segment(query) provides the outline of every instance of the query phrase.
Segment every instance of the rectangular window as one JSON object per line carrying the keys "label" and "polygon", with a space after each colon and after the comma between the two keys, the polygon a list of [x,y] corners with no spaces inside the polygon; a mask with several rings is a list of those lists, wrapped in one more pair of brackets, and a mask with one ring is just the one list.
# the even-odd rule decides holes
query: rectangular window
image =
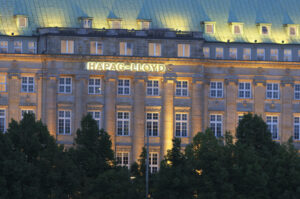
{"label": "rectangular window", "polygon": [[4,75],[0,75],[0,92],[6,92],[6,76]]}
{"label": "rectangular window", "polygon": [[129,153],[127,152],[117,152],[116,155],[116,162],[118,166],[129,168]]}
{"label": "rectangular window", "polygon": [[300,140],[300,117],[294,117],[294,140]]}
{"label": "rectangular window", "polygon": [[235,24],[234,26],[233,24],[232,30],[233,34],[238,35],[242,34],[243,32],[243,25],[241,24]]}
{"label": "rectangular window", "polygon": [[101,79],[99,78],[90,78],[88,82],[88,94],[101,94]]}
{"label": "rectangular window", "polygon": [[18,27],[21,28],[26,28],[28,25],[28,18],[24,16],[18,16]]}
{"label": "rectangular window", "polygon": [[8,53],[8,42],[6,41],[0,41],[0,53]]}
{"label": "rectangular window", "polygon": [[99,111],[89,111],[88,114],[90,114],[92,117],[97,123],[98,128],[101,129],[101,112]]}
{"label": "rectangular window", "polygon": [[271,30],[271,26],[269,25],[261,25],[261,34],[264,35],[269,35]]}
{"label": "rectangular window", "polygon": [[130,80],[128,79],[119,79],[118,82],[118,95],[130,95]]}
{"label": "rectangular window", "polygon": [[156,152],[150,152],[149,155],[149,163],[150,173],[157,173],[158,171],[158,153]]}
{"label": "rectangular window", "polygon": [[187,137],[188,127],[188,115],[186,114],[176,113],[175,116],[175,136],[178,137]]}
{"label": "rectangular window", "polygon": [[284,61],[292,61],[292,53],[291,49],[284,49]]}
{"label": "rectangular window", "polygon": [[273,61],[278,61],[278,49],[271,49],[270,52],[270,60]]}
{"label": "rectangular window", "polygon": [[149,43],[149,56],[161,56],[161,44],[159,43]]}
{"label": "rectangular window", "polygon": [[215,54],[216,59],[223,59],[223,48],[219,47],[217,47],[216,50],[216,56]]}
{"label": "rectangular window", "polygon": [[291,37],[296,36],[298,35],[298,27],[296,26],[289,26],[288,29],[289,36],[293,36]]}
{"label": "rectangular window", "polygon": [[176,84],[176,96],[188,96],[188,81],[177,81]]}
{"label": "rectangular window", "polygon": [[141,24],[141,28],[142,30],[146,30],[150,29],[150,22],[148,21],[142,21]]}
{"label": "rectangular window", "polygon": [[90,54],[95,55],[102,55],[103,53],[103,44],[101,42],[95,41],[91,41],[90,44]]}
{"label": "rectangular window", "polygon": [[257,50],[257,60],[262,60],[260,61],[265,60],[265,49],[259,48]]}
{"label": "rectangular window", "polygon": [[249,48],[244,48],[243,51],[243,60],[251,60],[251,49]]}
{"label": "rectangular window", "polygon": [[129,136],[130,126],[130,113],[128,112],[117,112],[117,135],[120,136]]}
{"label": "rectangular window", "polygon": [[30,109],[24,109],[22,110],[21,111],[21,120],[22,118],[23,120],[24,114],[30,114],[28,113],[35,114],[34,110]]}
{"label": "rectangular window", "polygon": [[61,77],[59,78],[58,93],[65,93],[69,94],[72,93],[72,78],[70,77]]}
{"label": "rectangular window", "polygon": [[147,95],[150,96],[159,96],[159,81],[157,80],[148,80],[147,83]]}
{"label": "rectangular window", "polygon": [[229,51],[229,55],[230,59],[236,60],[237,58],[237,48],[230,48]]}
{"label": "rectangular window", "polygon": [[92,19],[82,19],[82,27],[85,28],[92,28]]}
{"label": "rectangular window", "polygon": [[208,34],[214,34],[215,32],[214,24],[205,24],[205,33]]}
{"label": "rectangular window", "polygon": [[0,132],[4,133],[6,130],[6,111],[4,109],[0,109]]}
{"label": "rectangular window", "polygon": [[271,132],[272,136],[272,139],[277,140],[278,138],[278,116],[268,116],[266,117],[267,119],[268,130]]}
{"label": "rectangular window", "polygon": [[204,58],[210,58],[210,48],[208,47],[204,47],[203,50],[203,54]]}
{"label": "rectangular window", "polygon": [[74,41],[72,40],[61,40],[61,53],[64,54],[73,54],[74,52]]}
{"label": "rectangular window", "polygon": [[222,115],[216,114],[212,115],[210,115],[210,127],[213,132],[214,133],[216,137],[221,137],[222,135]]}
{"label": "rectangular window", "polygon": [[210,82],[210,97],[213,98],[223,98],[223,82]]}
{"label": "rectangular window", "polygon": [[266,88],[266,98],[269,99],[279,99],[279,84],[277,83],[267,83]]}
{"label": "rectangular window", "polygon": [[115,20],[111,21],[111,29],[121,29],[121,21],[119,20]]}
{"label": "rectangular window", "polygon": [[29,41],[28,44],[28,53],[32,54],[36,54],[36,42],[32,41]]}
{"label": "rectangular window", "polygon": [[190,44],[178,44],[177,49],[178,53],[178,57],[190,57]]}
{"label": "rectangular window", "polygon": [[300,84],[295,84],[294,87],[294,99],[296,100],[300,100]]}
{"label": "rectangular window", "polygon": [[158,136],[159,134],[159,114],[157,113],[147,113],[146,116],[146,132],[147,132],[149,136]]}
{"label": "rectangular window", "polygon": [[34,91],[34,77],[22,77],[21,88],[21,92],[29,93],[33,93]]}
{"label": "rectangular window", "polygon": [[58,113],[58,134],[71,134],[71,111],[61,110],[59,110]]}
{"label": "rectangular window", "polygon": [[133,54],[133,45],[132,43],[124,42],[120,42],[120,55],[127,56],[132,56]]}
{"label": "rectangular window", "polygon": [[14,44],[14,53],[22,53],[22,41],[15,41]]}
{"label": "rectangular window", "polygon": [[249,82],[240,82],[239,85],[238,94],[239,98],[251,98],[251,83]]}

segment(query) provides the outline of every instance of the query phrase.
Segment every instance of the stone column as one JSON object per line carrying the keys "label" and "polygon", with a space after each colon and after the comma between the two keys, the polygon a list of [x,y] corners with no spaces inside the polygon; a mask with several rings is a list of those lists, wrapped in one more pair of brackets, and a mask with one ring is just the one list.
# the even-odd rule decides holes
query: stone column
{"label": "stone column", "polygon": [[76,75],[75,80],[75,101],[74,99],[75,105],[75,115],[74,128],[73,135],[77,134],[75,133],[80,127],[81,120],[84,115],[85,111],[86,104],[85,101],[87,94],[87,88],[85,87],[86,77],[81,75]]}
{"label": "stone column", "polygon": [[202,103],[203,109],[203,114],[202,112],[203,117],[202,122],[203,120],[203,131],[205,131],[209,126],[209,114],[208,107],[210,91],[210,80],[206,80],[203,85],[203,105]]}
{"label": "stone column", "polygon": [[143,77],[136,77],[136,78],[134,82],[134,99],[133,112],[134,130],[132,140],[133,140],[132,151],[132,162],[138,160],[144,146],[145,130],[145,81]]}
{"label": "stone column", "polygon": [[37,74],[35,78],[37,83],[36,84],[37,86],[36,91],[37,101],[36,114],[36,118],[37,120],[41,120],[42,118],[42,110],[43,100],[46,98],[43,98],[43,78],[41,74]]}
{"label": "stone column", "polygon": [[55,76],[49,76],[47,80],[47,86],[46,105],[46,118],[48,129],[51,135],[55,137],[56,137],[57,133],[56,131],[57,117],[57,77]]}
{"label": "stone column", "polygon": [[293,87],[292,83],[282,83],[282,92],[281,96],[282,100],[282,108],[281,113],[283,114],[279,116],[281,123],[279,121],[279,125],[281,125],[279,132],[279,137],[282,143],[283,142],[287,142],[290,137],[293,136],[293,107],[292,102],[294,94],[293,91]]}
{"label": "stone column", "polygon": [[20,75],[16,73],[10,73],[8,76],[8,116],[9,122],[13,119],[18,120],[19,116],[19,112],[20,96],[21,86]]}
{"label": "stone column", "polygon": [[226,86],[226,117],[225,115],[226,123],[226,131],[231,131],[229,132],[233,135],[235,135],[236,127],[236,121],[237,119],[236,114],[236,110],[237,104],[236,106],[237,90],[237,80],[226,80],[225,84]]}
{"label": "stone column", "polygon": [[192,99],[192,108],[191,112],[192,116],[191,117],[192,127],[190,139],[190,142],[192,142],[193,138],[198,132],[202,132],[203,130],[203,124],[202,126],[203,120],[203,99],[204,101],[203,92],[203,81],[199,79],[193,79],[192,87],[192,91],[191,95]]}
{"label": "stone column", "polygon": [[254,83],[254,114],[255,114],[259,115],[263,117],[264,115],[264,105],[266,89],[265,86],[265,81],[263,81],[255,80]]}

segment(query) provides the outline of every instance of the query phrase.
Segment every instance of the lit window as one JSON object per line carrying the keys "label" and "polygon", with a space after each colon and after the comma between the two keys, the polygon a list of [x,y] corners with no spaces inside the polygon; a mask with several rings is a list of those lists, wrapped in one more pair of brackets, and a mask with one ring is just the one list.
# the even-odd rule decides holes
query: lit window
{"label": "lit window", "polygon": [[100,42],[95,41],[91,41],[90,44],[90,54],[97,55],[102,55],[103,53],[103,44]]}
{"label": "lit window", "polygon": [[262,60],[260,61],[265,60],[265,49],[259,48],[257,50],[257,60]]}
{"label": "lit window", "polygon": [[215,24],[205,24],[205,33],[208,34],[214,34],[215,32]]}
{"label": "lit window", "polygon": [[249,48],[244,48],[243,51],[243,60],[251,60],[251,49]]}
{"label": "lit window", "polygon": [[150,96],[159,96],[159,81],[157,80],[148,80],[147,83],[147,95]]}
{"label": "lit window", "polygon": [[33,93],[34,91],[34,77],[22,77],[21,88],[21,92],[29,93]]}
{"label": "lit window", "polygon": [[291,49],[284,49],[284,61],[292,61],[292,53]]}
{"label": "lit window", "polygon": [[111,24],[111,29],[121,29],[121,20],[112,20],[110,24]]}
{"label": "lit window", "polygon": [[128,56],[132,56],[133,52],[133,44],[131,43],[124,42],[120,42],[120,55]]}
{"label": "lit window", "polygon": [[146,132],[147,132],[149,136],[158,136],[159,134],[159,114],[157,113],[147,113],[146,116]]}
{"label": "lit window", "polygon": [[118,82],[118,95],[130,95],[130,80],[126,79],[119,79]]}
{"label": "lit window", "polygon": [[58,113],[58,134],[71,134],[71,111],[61,110],[59,110]]}
{"label": "lit window", "polygon": [[24,16],[19,16],[17,17],[18,27],[21,28],[26,28],[28,25],[28,18]]}
{"label": "lit window", "polygon": [[85,28],[92,28],[92,19],[89,19],[85,18],[87,19],[82,19],[82,27]]}
{"label": "lit window", "polygon": [[229,51],[229,55],[230,59],[236,60],[237,58],[237,48],[230,48]]}
{"label": "lit window", "polygon": [[204,58],[210,58],[210,48],[209,47],[205,47],[204,46],[203,51]]}
{"label": "lit window", "polygon": [[190,57],[190,44],[178,44],[177,48],[178,52],[178,57]]}
{"label": "lit window", "polygon": [[98,128],[101,129],[101,112],[99,111],[89,111],[88,114],[90,114],[92,117],[97,123]]}
{"label": "lit window", "polygon": [[146,30],[150,29],[150,22],[148,21],[141,21],[141,28],[142,30]]}
{"label": "lit window", "polygon": [[219,47],[217,48],[216,49],[216,54],[215,57],[216,55],[216,59],[223,59],[223,48]]}
{"label": "lit window", "polygon": [[178,137],[187,137],[188,127],[188,115],[186,114],[180,114],[182,113],[178,114],[176,112],[175,117],[175,136]]}
{"label": "lit window", "polygon": [[271,25],[260,25],[260,33],[263,35],[270,35],[271,29]]}
{"label": "lit window", "polygon": [[278,49],[271,49],[270,52],[270,57],[271,61],[278,61]]}
{"label": "lit window", "polygon": [[0,132],[4,133],[6,130],[6,113],[5,109],[0,109]]}
{"label": "lit window", "polygon": [[8,53],[8,42],[6,41],[0,41],[0,53]]}
{"label": "lit window", "polygon": [[74,52],[74,41],[72,40],[61,40],[61,53],[64,54],[73,54]]}
{"label": "lit window", "polygon": [[267,121],[268,129],[271,133],[272,135],[272,139],[277,140],[278,138],[278,116],[268,116],[266,117]]}
{"label": "lit window", "polygon": [[177,81],[176,84],[176,96],[188,96],[188,81]]}
{"label": "lit window", "polygon": [[277,83],[267,83],[266,88],[266,98],[269,99],[279,99],[279,84]]}
{"label": "lit window", "polygon": [[300,117],[294,117],[294,140],[300,140]]}
{"label": "lit window", "polygon": [[251,83],[249,82],[240,82],[239,85],[238,94],[239,98],[251,98]]}
{"label": "lit window", "polygon": [[65,93],[69,94],[72,93],[72,78],[70,77],[61,77],[59,78],[58,93]]}
{"label": "lit window", "polygon": [[30,109],[25,109],[21,110],[21,118],[22,120],[25,114],[30,114],[28,113],[33,114],[35,114],[34,110]]}
{"label": "lit window", "polygon": [[300,100],[300,84],[295,84],[294,87],[294,99],[296,100]]}
{"label": "lit window", "polygon": [[117,152],[116,155],[116,162],[118,166],[129,168],[129,153],[127,152]]}
{"label": "lit window", "polygon": [[90,78],[88,82],[88,94],[101,94],[101,79],[99,78]]}
{"label": "lit window", "polygon": [[22,41],[15,41],[14,44],[14,53],[22,53]]}
{"label": "lit window", "polygon": [[210,82],[210,97],[213,98],[223,98],[223,82]]}
{"label": "lit window", "polygon": [[149,56],[161,56],[161,44],[159,43],[149,43]]}
{"label": "lit window", "polygon": [[150,173],[157,173],[158,169],[158,153],[156,152],[150,152],[149,155],[149,165]]}
{"label": "lit window", "polygon": [[0,75],[0,92],[5,92],[6,90],[6,76],[4,75]]}
{"label": "lit window", "polygon": [[117,135],[120,136],[129,136],[130,126],[130,113],[128,112],[117,112]]}
{"label": "lit window", "polygon": [[222,135],[222,115],[216,114],[212,114],[214,115],[210,115],[210,128],[216,137],[221,137]]}
{"label": "lit window", "polygon": [[294,25],[295,26],[289,25],[288,28],[288,35],[294,37],[292,36],[297,36],[298,34],[298,26]]}
{"label": "lit window", "polygon": [[232,34],[239,35],[243,34],[243,24],[240,23],[236,24],[238,23],[233,23],[231,27],[232,27]]}
{"label": "lit window", "polygon": [[30,41],[28,43],[28,53],[33,54],[37,53],[36,52],[36,42]]}

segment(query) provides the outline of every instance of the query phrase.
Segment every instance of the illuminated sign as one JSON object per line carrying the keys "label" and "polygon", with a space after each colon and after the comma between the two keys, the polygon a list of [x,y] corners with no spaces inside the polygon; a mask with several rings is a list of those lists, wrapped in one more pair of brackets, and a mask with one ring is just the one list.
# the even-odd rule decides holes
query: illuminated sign
{"label": "illuminated sign", "polygon": [[124,71],[143,72],[165,72],[167,71],[167,67],[163,64],[140,63],[134,63],[114,62],[87,62],[86,64],[86,68],[87,70],[106,71]]}

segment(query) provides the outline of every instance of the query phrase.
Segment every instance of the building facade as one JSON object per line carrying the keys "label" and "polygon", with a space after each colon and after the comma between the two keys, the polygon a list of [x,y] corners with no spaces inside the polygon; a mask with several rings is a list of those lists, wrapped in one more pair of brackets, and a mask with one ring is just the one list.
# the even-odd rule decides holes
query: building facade
{"label": "building facade", "polygon": [[76,131],[80,126],[80,119],[88,113],[110,134],[118,163],[127,166],[138,159],[146,140],[146,133],[150,135],[150,145],[151,171],[158,170],[158,163],[172,146],[172,138],[177,137],[181,138],[183,147],[189,144],[197,133],[210,127],[217,137],[222,137],[227,130],[234,135],[238,122],[244,114],[249,112],[261,115],[267,123],[274,139],[279,142],[285,142],[292,136],[296,147],[300,147],[300,37],[299,33],[300,15],[297,11],[300,5],[291,0],[279,1],[248,1],[245,5],[241,1],[219,0],[190,0],[183,4],[180,0],[152,1],[122,1],[110,2],[99,0],[75,0],[68,2],[23,0],[15,1],[0,0],[0,25],[0,130],[5,131],[11,119],[20,120],[25,112],[32,112],[47,125],[50,132],[60,144],[72,145]]}

